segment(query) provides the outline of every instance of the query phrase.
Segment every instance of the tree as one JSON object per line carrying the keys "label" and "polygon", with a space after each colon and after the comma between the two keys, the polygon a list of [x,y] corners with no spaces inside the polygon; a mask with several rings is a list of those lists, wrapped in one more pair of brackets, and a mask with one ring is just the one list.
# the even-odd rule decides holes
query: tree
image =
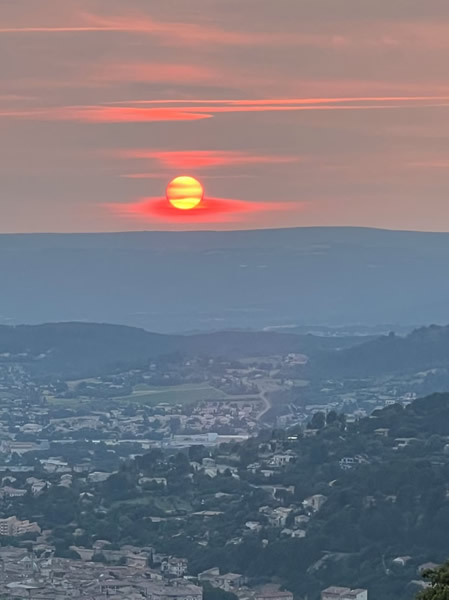
{"label": "tree", "polygon": [[336,412],[333,410],[332,410],[328,412],[326,416],[326,423],[328,426],[333,424],[338,420],[338,416]]}
{"label": "tree", "polygon": [[238,597],[234,593],[225,591],[220,588],[214,587],[208,583],[204,583],[203,588],[203,596],[204,600],[238,600]]}
{"label": "tree", "polygon": [[430,587],[429,587],[418,595],[418,600],[449,600],[449,562],[436,569],[428,570],[423,573],[423,578],[430,583]]}
{"label": "tree", "polygon": [[313,414],[310,424],[310,428],[312,429],[316,429],[320,430],[321,429],[325,426],[325,420],[326,422],[325,414],[320,411]]}
{"label": "tree", "polygon": [[173,462],[178,476],[188,474],[190,470],[190,465],[189,460],[187,456],[181,452],[180,452],[173,458]]}
{"label": "tree", "polygon": [[209,456],[209,452],[204,445],[199,445],[195,446],[190,446],[188,450],[188,452],[189,460],[192,461],[201,463],[202,459],[208,456]]}

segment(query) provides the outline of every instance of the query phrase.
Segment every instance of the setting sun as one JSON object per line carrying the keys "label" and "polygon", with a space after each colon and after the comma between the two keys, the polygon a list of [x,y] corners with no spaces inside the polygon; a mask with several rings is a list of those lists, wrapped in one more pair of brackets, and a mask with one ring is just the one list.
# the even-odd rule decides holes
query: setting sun
{"label": "setting sun", "polygon": [[189,210],[198,206],[202,201],[204,191],[202,185],[195,178],[188,176],[180,176],[172,180],[168,185],[166,191],[166,195],[167,199],[173,207],[182,210]]}

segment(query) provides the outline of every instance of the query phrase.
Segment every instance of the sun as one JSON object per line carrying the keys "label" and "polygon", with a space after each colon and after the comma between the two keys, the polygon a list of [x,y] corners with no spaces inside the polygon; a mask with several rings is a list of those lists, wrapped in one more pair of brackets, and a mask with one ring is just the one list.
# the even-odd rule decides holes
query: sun
{"label": "sun", "polygon": [[198,206],[202,202],[204,190],[200,182],[194,178],[189,176],[179,176],[172,180],[168,185],[166,189],[166,196],[171,205],[177,209],[184,210],[191,210]]}

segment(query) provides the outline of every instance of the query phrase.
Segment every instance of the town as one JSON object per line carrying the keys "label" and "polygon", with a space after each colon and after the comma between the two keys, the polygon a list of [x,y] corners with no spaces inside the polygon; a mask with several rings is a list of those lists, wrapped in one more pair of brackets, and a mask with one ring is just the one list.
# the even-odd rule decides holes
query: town
{"label": "town", "polygon": [[[314,531],[338,478],[380,461],[378,455],[352,450],[350,442],[332,461],[333,478],[325,486],[317,479],[305,485],[297,470],[305,450],[316,466],[329,459],[321,444],[322,431],[340,431],[345,438],[365,415],[412,404],[421,381],[408,377],[360,382],[304,381],[299,376],[308,357],[290,354],[239,361],[173,358],[141,367],[76,381],[34,375],[17,361],[7,361],[0,366],[0,557],[2,562],[1,591],[6,598],[66,598],[75,597],[158,598],[162,600],[200,600],[216,588],[244,600],[291,600],[298,592],[276,578],[250,575],[247,569],[226,570],[223,559],[212,565],[208,549],[224,546],[227,552],[252,543],[271,553],[278,543],[303,543]],[[367,600],[369,589],[345,586],[336,578],[320,590],[322,600]],[[416,439],[397,436],[379,419],[371,434],[391,452],[407,452]],[[419,576],[431,561],[417,564],[414,558],[394,554],[388,559],[395,570],[401,564],[418,590],[424,585]],[[314,559],[309,572],[320,571],[333,557],[333,553]],[[449,438],[438,456],[446,461]]]}

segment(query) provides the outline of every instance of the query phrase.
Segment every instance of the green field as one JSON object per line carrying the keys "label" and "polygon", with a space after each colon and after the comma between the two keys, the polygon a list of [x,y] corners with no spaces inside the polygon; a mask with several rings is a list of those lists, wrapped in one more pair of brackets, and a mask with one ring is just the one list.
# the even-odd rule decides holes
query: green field
{"label": "green field", "polygon": [[[223,401],[234,402],[257,401],[258,399],[254,394],[250,395],[232,396],[228,395],[224,392],[206,383],[199,384],[185,384],[174,386],[151,386],[144,384],[138,384],[135,388],[132,394],[112,398],[103,400],[104,402],[133,403],[154,406],[165,403],[169,405],[180,404],[185,405],[194,404],[203,401]],[[59,406],[69,408],[77,408],[80,404],[99,403],[103,402],[99,399],[95,399],[80,398],[68,399],[48,397],[48,402],[54,406]]]}
{"label": "green field", "polygon": [[178,386],[158,387],[154,387],[143,385],[136,386],[135,390],[131,395],[115,398],[116,401],[123,402],[130,402],[149,405],[153,406],[161,403],[174,404],[190,404],[206,400],[221,400],[226,398],[226,394],[207,384],[184,384]]}
{"label": "green field", "polygon": [[59,398],[51,396],[46,397],[48,404],[54,407],[59,407],[68,409],[72,409],[76,410],[82,405],[90,405],[92,402],[92,400],[82,398],[69,398],[71,399],[64,398]]}

